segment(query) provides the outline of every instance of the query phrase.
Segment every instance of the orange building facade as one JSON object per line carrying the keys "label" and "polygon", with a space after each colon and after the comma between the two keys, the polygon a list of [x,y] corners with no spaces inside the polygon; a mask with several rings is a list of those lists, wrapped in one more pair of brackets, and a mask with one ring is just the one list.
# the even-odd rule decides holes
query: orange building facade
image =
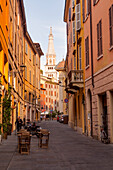
{"label": "orange building facade", "polygon": [[98,0],[91,1],[91,4],[86,2],[89,2],[85,0],[83,0],[83,11],[84,33],[85,55],[85,82],[86,104],[87,126],[87,132],[89,136],[100,139],[100,133],[101,127],[103,127],[111,142],[113,142],[113,2],[110,0],[105,1],[107,0],[102,1]]}

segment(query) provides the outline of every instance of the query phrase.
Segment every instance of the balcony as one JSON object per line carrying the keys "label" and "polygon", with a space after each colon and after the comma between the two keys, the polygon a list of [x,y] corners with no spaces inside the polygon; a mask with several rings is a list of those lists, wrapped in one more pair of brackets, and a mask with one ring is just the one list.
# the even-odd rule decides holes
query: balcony
{"label": "balcony", "polygon": [[66,86],[65,89],[66,93],[68,93],[73,94],[77,92],[77,90],[70,88],[69,83],[69,79],[67,77],[65,81]]}
{"label": "balcony", "polygon": [[68,75],[69,81],[69,86],[71,89],[75,89],[78,90],[79,88],[83,88],[84,87],[83,80],[83,70],[71,70]]}

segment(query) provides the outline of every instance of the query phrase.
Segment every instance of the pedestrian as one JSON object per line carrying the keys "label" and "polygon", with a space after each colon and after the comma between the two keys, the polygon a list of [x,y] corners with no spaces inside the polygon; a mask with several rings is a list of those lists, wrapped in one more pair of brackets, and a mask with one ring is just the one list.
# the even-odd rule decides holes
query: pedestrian
{"label": "pedestrian", "polygon": [[22,127],[22,118],[21,120],[19,116],[19,131]]}
{"label": "pedestrian", "polygon": [[42,114],[40,117],[40,118],[42,122]]}
{"label": "pedestrian", "polygon": [[15,125],[16,125],[17,133],[19,130],[19,116],[16,120]]}

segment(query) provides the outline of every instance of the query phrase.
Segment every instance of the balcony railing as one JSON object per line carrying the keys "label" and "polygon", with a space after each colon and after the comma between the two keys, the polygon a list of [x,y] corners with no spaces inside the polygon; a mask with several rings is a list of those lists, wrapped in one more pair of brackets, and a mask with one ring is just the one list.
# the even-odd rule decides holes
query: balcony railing
{"label": "balcony railing", "polygon": [[83,70],[71,70],[68,75],[69,81],[69,86],[72,88],[77,88],[75,87],[82,88],[83,86]]}

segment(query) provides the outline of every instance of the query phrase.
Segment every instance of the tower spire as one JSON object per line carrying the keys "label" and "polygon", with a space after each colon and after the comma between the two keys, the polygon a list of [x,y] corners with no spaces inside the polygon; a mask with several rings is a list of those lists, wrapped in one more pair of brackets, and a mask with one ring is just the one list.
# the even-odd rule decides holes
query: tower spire
{"label": "tower spire", "polygon": [[55,52],[54,47],[53,36],[52,31],[52,27],[50,27],[50,31],[49,38],[48,46],[47,55],[56,55]]}

